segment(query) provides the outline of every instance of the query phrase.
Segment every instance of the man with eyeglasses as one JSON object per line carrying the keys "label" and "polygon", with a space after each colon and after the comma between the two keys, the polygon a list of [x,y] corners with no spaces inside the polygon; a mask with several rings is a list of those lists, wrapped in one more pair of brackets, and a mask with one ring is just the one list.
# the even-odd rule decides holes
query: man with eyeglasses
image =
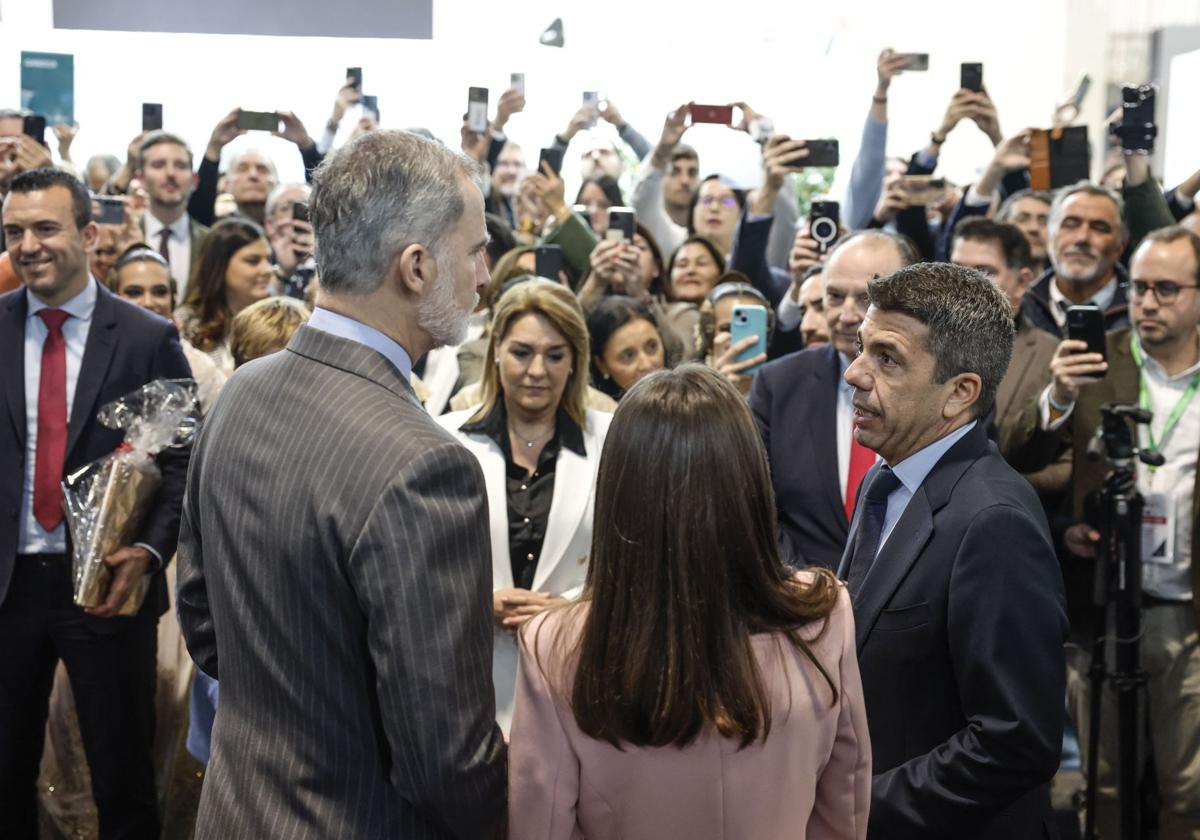
{"label": "man with eyeglasses", "polygon": [[[1074,446],[1074,511],[1080,522],[1068,529],[1065,540],[1068,550],[1078,558],[1095,558],[1099,532],[1082,521],[1084,499],[1103,485],[1107,464],[1086,458],[1086,448],[1100,422],[1100,405],[1111,402],[1140,404],[1155,415],[1150,427],[1139,427],[1140,445],[1158,449],[1166,459],[1157,469],[1138,464],[1137,486],[1146,501],[1142,530],[1143,612],[1142,664],[1148,675],[1150,747],[1161,800],[1160,838],[1195,837],[1200,830],[1200,645],[1196,593],[1199,568],[1193,565],[1195,533],[1200,526],[1197,457],[1200,441],[1200,307],[1200,237],[1178,225],[1157,230],[1142,241],[1131,262],[1130,305],[1132,327],[1108,334],[1106,361],[1079,341],[1062,341],[1050,366],[1055,379],[1025,416],[1030,432],[1024,453],[1037,461],[1052,459],[1061,447]],[[1100,813],[1101,837],[1118,837],[1115,791],[1116,732],[1114,707],[1106,706],[1102,715]],[[1069,645],[1069,703],[1081,732],[1086,732],[1088,650]]]}
{"label": "man with eyeglasses", "polygon": [[792,566],[818,565],[836,569],[846,543],[859,485],[877,456],[854,439],[853,389],[841,377],[856,355],[858,334],[869,304],[866,287],[873,278],[885,276],[918,261],[910,245],[902,238],[881,230],[865,230],[846,236],[832,249],[821,275],[823,312],[831,342],[766,363],[755,376],[749,399],[770,463],[777,508],[781,557]]}

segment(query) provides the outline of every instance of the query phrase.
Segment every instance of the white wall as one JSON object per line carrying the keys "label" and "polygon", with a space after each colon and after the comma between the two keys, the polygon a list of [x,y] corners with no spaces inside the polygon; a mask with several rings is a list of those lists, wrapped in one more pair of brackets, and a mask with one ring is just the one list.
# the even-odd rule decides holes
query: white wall
{"label": "white wall", "polygon": [[[1067,61],[1067,0],[1011,0],[1002,7],[945,0],[906,3],[852,0],[821,4],[752,0],[694,3],[687,7],[655,0],[615,0],[588,5],[539,0],[505,4],[474,0],[435,0],[432,42],[54,31],[50,0],[0,0],[0,105],[17,105],[21,49],[75,53],[77,118],[82,127],[74,154],[78,162],[99,151],[120,153],[140,127],[140,102],[164,102],[166,125],[203,150],[213,123],[232,107],[294,110],[317,137],[347,65],[363,66],[367,92],[378,94],[385,127],[427,126],[448,142],[455,142],[469,84],[489,86],[495,101],[514,70],[527,74],[528,113],[514,117],[509,130],[531,159],[576,109],[582,89],[600,89],[619,104],[626,117],[653,141],[666,111],[684,101],[716,102],[744,99],[773,117],[778,130],[798,136],[838,136],[842,143],[841,182],[847,177],[874,84],[874,57],[883,46],[932,53],[931,72],[903,76],[892,86],[889,152],[908,156],[928,139],[956,86],[961,61],[983,61],[987,86],[999,106],[1003,131],[1048,124],[1054,104],[1080,69]],[[688,135],[702,152],[702,168],[756,176],[756,150],[745,136],[703,125]],[[987,161],[991,147],[973,125],[963,125],[944,148],[942,172],[966,181]],[[299,157],[287,143],[259,136],[252,141],[275,156],[284,179],[300,178]],[[567,47],[558,51],[535,44],[541,29],[560,13],[564,18]]]}
{"label": "white wall", "polygon": [[1200,168],[1200,111],[1197,107],[1197,92],[1200,88],[1200,50],[1176,56],[1171,63],[1171,89],[1166,108],[1171,127],[1170,134],[1166,139],[1164,174],[1164,183],[1171,185],[1177,184]]}

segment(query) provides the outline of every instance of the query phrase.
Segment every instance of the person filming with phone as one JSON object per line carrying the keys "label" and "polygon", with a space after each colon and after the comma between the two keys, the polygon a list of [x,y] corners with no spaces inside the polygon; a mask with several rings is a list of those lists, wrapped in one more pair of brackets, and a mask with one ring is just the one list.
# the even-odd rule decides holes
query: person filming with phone
{"label": "person filming with phone", "polygon": [[[1083,560],[1096,557],[1100,533],[1083,519],[1085,497],[1103,485],[1108,462],[1087,458],[1087,449],[1101,420],[1100,406],[1109,403],[1135,404],[1154,413],[1150,426],[1139,426],[1140,446],[1158,450],[1166,461],[1161,467],[1137,467],[1137,488],[1145,500],[1142,528],[1142,618],[1141,661],[1148,678],[1148,717],[1150,746],[1161,799],[1160,838],[1195,837],[1200,830],[1200,770],[1196,762],[1200,734],[1200,642],[1197,634],[1195,536],[1200,523],[1197,458],[1200,442],[1200,300],[1200,236],[1173,225],[1148,235],[1135,252],[1130,267],[1130,311],[1133,327],[1108,333],[1104,354],[1089,352],[1084,342],[1070,339],[1062,341],[1050,366],[1055,380],[1023,417],[1028,438],[1020,456],[1045,464],[1067,446],[1073,447],[1075,516],[1081,521],[1066,531],[1065,544],[1072,555]],[[1101,721],[1098,821],[1101,838],[1118,837],[1116,796],[1117,724],[1111,694],[1106,689]],[[1082,734],[1086,732],[1088,650],[1079,645],[1068,647],[1069,705]]]}

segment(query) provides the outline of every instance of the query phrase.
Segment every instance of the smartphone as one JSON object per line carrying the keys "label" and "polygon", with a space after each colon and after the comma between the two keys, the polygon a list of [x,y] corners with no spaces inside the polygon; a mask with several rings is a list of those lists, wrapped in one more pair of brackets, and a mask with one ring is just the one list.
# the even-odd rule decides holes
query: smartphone
{"label": "smartphone", "polygon": [[901,177],[898,183],[899,188],[905,192],[910,206],[925,206],[938,203],[945,198],[948,187],[945,179],[926,175],[906,175]]}
{"label": "smartphone", "polygon": [[47,145],[45,134],[47,123],[46,116],[39,114],[31,114],[23,117],[22,133],[27,136],[35,140],[43,146]]}
{"label": "smartphone", "polygon": [[1156,87],[1152,85],[1123,87],[1122,119],[1117,131],[1123,150],[1148,154],[1153,150],[1157,129],[1155,122]]}
{"label": "smartphone", "polygon": [[259,112],[240,110],[236,120],[236,127],[240,129],[259,131],[277,131],[279,124],[278,115],[274,112]]}
{"label": "smartphone", "polygon": [[1077,84],[1069,100],[1078,113],[1081,108],[1083,102],[1090,89],[1091,80],[1089,74],[1084,73]]}
{"label": "smartphone", "polygon": [[928,71],[929,67],[929,53],[908,53],[903,55],[909,60],[903,69],[907,71],[916,72],[921,72]]}
{"label": "smartphone", "polygon": [[161,130],[163,126],[163,107],[161,103],[142,103],[142,131],[148,131]]}
{"label": "smartphone", "polygon": [[975,92],[983,92],[983,67],[982,63],[961,63],[961,76],[960,87],[967,90]]}
{"label": "smartphone", "polygon": [[525,73],[510,73],[510,89],[518,90],[523,96],[525,92]]}
{"label": "smartphone", "polygon": [[350,79],[350,83],[354,88],[360,92],[362,91],[363,76],[361,67],[348,67],[346,70],[346,77]]}
{"label": "smartphone", "polygon": [[809,227],[810,235],[818,244],[818,251],[822,254],[827,253],[836,242],[839,236],[840,208],[838,202],[829,200],[815,200],[811,203],[809,218]]}
{"label": "smartphone", "polygon": [[125,203],[120,197],[104,197],[98,196],[93,198],[95,213],[94,221],[100,224],[123,225],[125,221]]}
{"label": "smartphone", "polygon": [[705,123],[731,126],[733,117],[733,105],[706,105],[692,104],[689,109],[692,124]]}
{"label": "smartphone", "polygon": [[1071,185],[1089,178],[1091,152],[1086,124],[1049,130],[1037,129],[1031,131],[1029,144],[1030,152],[1030,185],[1033,190],[1045,191]]}
{"label": "smartphone", "polygon": [[369,112],[377,124],[380,120],[378,104],[378,97],[374,95],[362,95],[360,100],[364,115]]}
{"label": "smartphone", "polygon": [[558,176],[561,172],[564,156],[564,150],[553,148],[542,148],[540,152],[537,172],[542,172],[542,162],[548,163],[552,171]]}
{"label": "smartphone", "polygon": [[[596,91],[585,91],[582,95],[582,104],[585,108],[589,106],[593,108],[596,115],[598,115],[600,108],[600,94]],[[587,123],[587,128],[594,128],[597,124],[597,117],[593,116],[591,120]]]}
{"label": "smartphone", "polygon": [[803,141],[809,154],[795,168],[839,166],[839,144],[837,139],[812,139]]}
{"label": "smartphone", "polygon": [[535,248],[535,272],[537,276],[551,280],[556,283],[560,282],[560,274],[563,268],[563,256],[561,247],[557,245],[542,245]]}
{"label": "smartphone", "polygon": [[611,240],[617,240],[632,244],[635,231],[635,213],[633,209],[628,207],[611,207],[608,211],[608,227],[605,238]]}
{"label": "smartphone", "polygon": [[[1106,328],[1103,311],[1097,306],[1092,304],[1070,306],[1067,311],[1068,338],[1087,342],[1087,350],[1080,352],[1097,353],[1106,359]],[[1100,379],[1104,378],[1104,372],[1089,374],[1090,378]]]}
{"label": "smartphone", "polygon": [[[768,320],[766,307],[758,305],[734,305],[730,329],[731,347],[748,337],[753,337],[757,339],[755,343],[737,355],[736,361],[741,362],[767,352],[768,334]],[[756,371],[761,364],[742,370],[742,374],[750,374]]]}
{"label": "smartphone", "polygon": [[477,87],[469,87],[467,116],[468,128],[473,131],[482,134],[488,130],[488,99],[489,93],[487,88]]}
{"label": "smartphone", "polygon": [[294,221],[299,221],[307,223],[310,221],[309,211],[309,207],[307,203],[302,201],[292,201],[292,217]]}

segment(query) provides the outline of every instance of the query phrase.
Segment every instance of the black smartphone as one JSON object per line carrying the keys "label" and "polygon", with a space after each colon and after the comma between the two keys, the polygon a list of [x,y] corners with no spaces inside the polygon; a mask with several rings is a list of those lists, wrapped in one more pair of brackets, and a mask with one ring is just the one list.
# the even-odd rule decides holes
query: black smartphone
{"label": "black smartphone", "polygon": [[362,67],[348,67],[346,71],[346,77],[350,79],[350,83],[354,88],[360,92],[362,91],[363,76],[362,75]]}
{"label": "black smartphone", "polygon": [[983,67],[982,63],[962,63],[961,68],[960,87],[973,92],[983,92]]}
{"label": "black smartphone", "polygon": [[558,176],[561,172],[564,156],[564,151],[560,149],[550,148],[542,148],[540,151],[537,171],[542,173],[542,162],[548,163],[553,172]]}
{"label": "black smartphone", "polygon": [[142,131],[149,131],[161,130],[163,127],[163,107],[161,103],[142,103]]}
{"label": "black smartphone", "polygon": [[47,146],[45,134],[47,124],[46,117],[40,114],[32,114],[23,117],[22,133],[32,138],[42,145]]}
{"label": "black smartphone", "polygon": [[804,141],[808,154],[795,168],[839,166],[839,144],[837,139],[811,139]]}
{"label": "black smartphone", "polygon": [[1152,85],[1123,87],[1122,119],[1120,125],[1116,130],[1120,138],[1122,148],[1127,151],[1146,153],[1153,151],[1157,128],[1155,124],[1156,87]]}
{"label": "black smartphone", "polygon": [[380,120],[378,101],[377,95],[362,95],[360,101],[364,114],[370,113],[377,124]]}
{"label": "black smartphone", "polygon": [[1051,130],[1034,129],[1030,134],[1030,163],[1029,168],[1031,188],[1035,190],[1045,191],[1071,185],[1089,178],[1090,168],[1090,147],[1086,124]]}
{"label": "black smartphone", "polygon": [[[1087,350],[1080,352],[1097,353],[1106,359],[1106,335],[1104,315],[1099,307],[1091,304],[1070,306],[1067,311],[1068,338],[1086,342]],[[1089,374],[1090,378],[1103,379],[1104,372]]]}
{"label": "black smartphone", "polygon": [[561,247],[557,245],[542,245],[535,248],[535,272],[537,276],[554,281],[556,283],[560,282],[560,273],[563,268],[563,256]]}
{"label": "black smartphone", "polygon": [[837,241],[839,235],[840,207],[838,202],[830,200],[814,200],[811,204],[809,216],[809,234],[818,244],[818,251],[822,254],[827,253]]}
{"label": "black smartphone", "polygon": [[94,221],[99,224],[123,225],[125,221],[125,203],[120,197],[102,197],[98,196],[93,198],[95,213]]}
{"label": "black smartphone", "polygon": [[907,53],[906,56],[908,61],[903,69],[912,72],[921,72],[928,71],[929,67],[929,53]]}
{"label": "black smartphone", "polygon": [[627,207],[611,207],[608,211],[608,227],[605,238],[611,240],[617,240],[632,244],[636,226],[634,209]]}
{"label": "black smartphone", "polygon": [[260,131],[278,131],[279,119],[276,112],[259,112],[240,110],[236,120],[236,127],[240,129]]}
{"label": "black smartphone", "polygon": [[488,89],[479,87],[469,87],[467,118],[468,126],[472,131],[482,134],[488,130]]}
{"label": "black smartphone", "polygon": [[309,207],[307,203],[302,201],[292,201],[292,217],[294,221],[300,221],[308,223],[310,221],[309,212]]}

